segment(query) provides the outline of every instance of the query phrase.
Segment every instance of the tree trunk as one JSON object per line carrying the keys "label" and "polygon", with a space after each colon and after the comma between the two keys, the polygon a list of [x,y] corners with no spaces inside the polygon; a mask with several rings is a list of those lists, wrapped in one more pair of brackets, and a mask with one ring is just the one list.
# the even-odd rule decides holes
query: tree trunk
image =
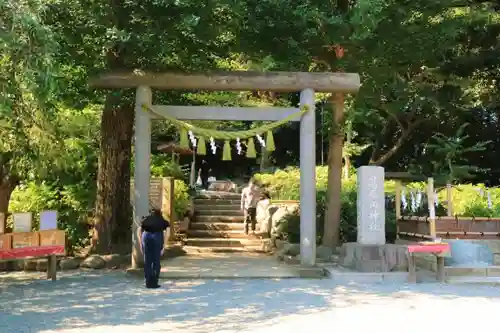
{"label": "tree trunk", "polygon": [[344,159],[344,167],[343,165],[344,170],[343,175],[344,175],[344,179],[348,179],[349,177],[349,173],[351,165],[350,157],[349,156],[345,156]]}
{"label": "tree trunk", "polygon": [[12,194],[14,190],[17,185],[17,183],[9,181],[2,181],[0,184],[0,213],[7,213],[8,211],[10,199]]}
{"label": "tree trunk", "polygon": [[[351,166],[351,160],[349,155],[345,154],[344,159],[343,173],[344,179],[348,179]],[[352,121],[347,122],[346,131],[346,141],[348,145],[352,142]]]}
{"label": "tree trunk", "polygon": [[269,156],[269,154],[267,150],[266,149],[262,149],[260,161],[260,170],[261,174],[267,167]]}
{"label": "tree trunk", "polygon": [[344,132],[342,128],[342,123],[344,115],[344,99],[342,94],[332,95],[330,101],[334,106],[333,115],[335,127],[334,131],[331,135],[329,141],[328,164],[328,177],[327,202],[324,225],[324,236],[322,242],[323,245],[333,248],[339,245],[340,239],[341,188],[342,186],[342,166],[343,156],[342,152],[344,140]]}
{"label": "tree trunk", "polygon": [[131,146],[134,118],[134,111],[132,106],[119,106],[120,97],[108,94],[101,120],[101,127],[100,150],[97,185],[97,193],[94,223],[94,230],[92,252],[103,254],[114,252],[119,252],[126,247],[130,247],[131,239],[131,217],[132,211],[130,203],[130,168]]}

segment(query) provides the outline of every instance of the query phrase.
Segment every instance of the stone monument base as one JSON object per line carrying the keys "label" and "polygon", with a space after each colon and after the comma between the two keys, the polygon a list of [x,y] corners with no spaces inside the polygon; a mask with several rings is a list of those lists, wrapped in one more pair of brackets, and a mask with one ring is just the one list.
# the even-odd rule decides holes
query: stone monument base
{"label": "stone monument base", "polygon": [[403,245],[390,244],[378,245],[365,245],[357,243],[346,243],[342,245],[340,253],[340,265],[344,267],[363,272],[381,272],[404,271],[408,271],[407,247]]}

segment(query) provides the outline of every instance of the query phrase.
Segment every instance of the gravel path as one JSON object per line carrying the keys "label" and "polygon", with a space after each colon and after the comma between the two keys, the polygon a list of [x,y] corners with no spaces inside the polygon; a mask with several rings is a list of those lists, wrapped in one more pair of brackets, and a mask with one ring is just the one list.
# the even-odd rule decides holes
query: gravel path
{"label": "gravel path", "polygon": [[32,280],[33,274],[0,275],[0,333],[47,333],[52,332],[83,333],[114,332],[118,333],[167,332],[192,333],[211,332],[269,333],[310,332],[360,332],[382,330],[386,332],[421,332],[425,330],[459,331],[476,330],[492,325],[500,308],[500,288],[483,286],[461,286],[430,284],[422,284],[414,286],[400,285],[337,285],[330,280],[292,280],[164,281],[161,290],[147,290],[143,288],[140,280],[128,278],[121,272],[79,273],[60,273],[61,280],[55,282],[40,280]]}

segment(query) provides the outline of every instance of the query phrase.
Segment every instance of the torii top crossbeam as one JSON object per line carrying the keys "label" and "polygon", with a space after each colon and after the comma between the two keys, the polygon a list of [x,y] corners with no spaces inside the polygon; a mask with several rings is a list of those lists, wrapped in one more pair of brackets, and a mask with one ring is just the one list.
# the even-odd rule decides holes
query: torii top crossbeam
{"label": "torii top crossbeam", "polygon": [[219,91],[257,91],[294,92],[309,88],[317,92],[336,93],[356,93],[360,87],[360,78],[358,74],[350,73],[316,72],[266,72],[244,71],[197,73],[178,73],[168,72],[158,73],[136,70],[131,72],[108,73],[91,79],[89,83],[91,87],[107,89],[134,88],[141,86],[148,86],[155,89],[166,90],[196,90]]}

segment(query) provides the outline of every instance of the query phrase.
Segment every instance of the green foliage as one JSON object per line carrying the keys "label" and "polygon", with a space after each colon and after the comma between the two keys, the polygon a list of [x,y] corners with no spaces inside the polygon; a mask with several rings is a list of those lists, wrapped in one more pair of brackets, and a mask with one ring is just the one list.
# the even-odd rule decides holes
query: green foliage
{"label": "green foliage", "polygon": [[[0,154],[0,185],[26,183],[14,195],[11,210],[30,210],[59,209],[62,222],[77,245],[79,228],[94,200],[100,111],[106,94],[89,89],[86,79],[97,71],[130,69],[200,71],[216,68],[235,70],[286,70],[359,72],[363,83],[359,94],[346,99],[348,138],[342,155],[353,158],[353,166],[373,161],[383,163],[390,171],[407,170],[412,165],[460,183],[469,172],[489,168],[494,171],[497,160],[496,146],[500,146],[498,124],[500,50],[498,42],[500,14],[485,6],[464,3],[457,8],[455,0],[384,1],[380,0],[332,1],[320,0],[247,0],[230,3],[218,0],[204,1],[100,2],[3,0],[0,4]],[[294,96],[284,94],[262,97],[260,93],[210,92],[155,92],[154,100],[159,104],[246,106],[294,104]],[[164,155],[153,155],[152,175],[176,177],[176,213],[181,216],[189,203],[189,195],[180,166]],[[259,177],[276,199],[299,199],[299,170],[292,168]],[[466,186],[459,186],[455,207],[458,214],[496,215],[496,189],[492,189],[493,208]],[[342,233],[344,240],[355,240],[356,200],[355,179],[344,180],[342,195]],[[327,168],[318,167],[317,173],[318,221],[324,217]],[[176,131],[169,123],[157,121],[153,125],[153,142],[175,139]],[[244,122],[208,122],[202,127],[245,131],[255,125]],[[133,105],[132,94],[119,90],[116,105]],[[337,60],[332,47],[337,44],[345,46],[345,58]],[[297,219],[291,218],[288,234],[297,238]],[[330,112],[326,112],[323,125],[325,129],[334,131]],[[388,230],[393,227],[393,215],[387,212]],[[287,150],[285,165],[297,157]],[[386,182],[386,191],[392,196],[393,183]],[[496,140],[487,151],[483,149],[490,138]],[[425,184],[409,184],[414,188],[424,189]],[[463,136],[466,122],[472,123]],[[480,112],[467,112],[475,106]],[[366,150],[373,151],[370,159]],[[494,181],[499,177],[487,175]]]}
{"label": "green foliage", "polygon": [[[158,154],[152,155],[151,162],[151,177],[173,177],[177,179],[184,179],[185,177],[179,164],[172,160],[171,154]],[[132,173],[133,171],[133,165],[132,167]]]}
{"label": "green foliage", "polygon": [[[483,185],[457,185],[453,191],[453,206],[455,214],[459,216],[492,217],[500,217],[500,188],[487,188]],[[258,174],[254,176],[270,193],[273,200],[300,200],[300,174],[298,168],[288,168],[284,170],[279,170],[272,174]],[[357,227],[357,197],[356,174],[343,182],[341,200],[342,207],[341,214],[341,241],[346,242],[356,241]],[[317,167],[317,177],[316,181],[317,189],[317,217],[318,243],[322,236],[323,220],[325,211],[327,167]],[[386,198],[388,202],[386,206],[386,233],[388,241],[394,241],[396,233],[394,202],[394,182],[388,180],[385,184]],[[296,215],[285,216],[282,221],[284,228],[282,238],[287,239],[293,242],[298,242],[300,238],[300,216]],[[438,216],[446,215],[446,188],[438,191],[439,205],[435,211]],[[425,192],[426,182],[417,182],[404,185],[408,196],[408,191],[420,191]],[[425,202],[418,212],[412,212],[411,215],[427,216],[427,206]],[[487,192],[490,192],[491,200],[491,209],[488,206]],[[410,200],[407,196],[408,205]]]}
{"label": "green foliage", "polygon": [[[476,185],[459,185],[454,187],[452,192],[453,202],[453,210],[456,215],[461,216],[490,217],[500,217],[500,188],[497,187],[493,188],[486,188],[483,183]],[[441,191],[439,195],[441,200],[445,200],[446,196],[445,191]],[[489,191],[491,199],[491,208],[489,208],[487,194]]]}
{"label": "green foliage", "polygon": [[[254,176],[255,180],[268,190],[274,200],[300,200],[300,169],[294,167],[290,167],[282,170],[278,170],[271,174],[257,174]],[[324,166],[316,167],[316,184],[318,192],[326,190],[328,173],[328,168]]]}
{"label": "green foliage", "polygon": [[152,156],[151,163],[151,177],[175,177],[174,194],[174,209],[176,218],[181,219],[189,208],[191,200],[191,192],[188,186],[184,180],[185,177],[179,164],[175,163],[168,154],[158,154]]}
{"label": "green foliage", "polygon": [[67,232],[70,252],[77,248],[87,245],[89,239],[88,224],[95,198],[96,186],[93,176],[96,174],[98,146],[98,137],[99,115],[98,106],[90,106],[82,110],[58,107],[55,122],[58,126],[58,136],[62,138],[59,146],[53,146],[53,153],[57,158],[58,162],[53,165],[52,172],[44,176],[44,181],[31,181],[19,186],[13,193],[8,210],[14,212],[32,212],[37,219],[38,213],[44,210],[58,210],[59,228]]}
{"label": "green foliage", "polygon": [[469,160],[465,160],[465,153],[484,151],[491,141],[479,142],[467,147],[467,140],[470,136],[463,133],[469,124],[464,122],[458,129],[456,133],[453,137],[447,137],[440,133],[438,133],[433,136],[434,142],[427,145],[433,155],[434,174],[442,176],[446,182],[451,183],[458,179],[472,178],[472,173],[480,171],[478,167],[470,164]]}
{"label": "green foliage", "polygon": [[[300,200],[300,169],[291,167],[283,170],[278,170],[272,174],[256,174],[255,179],[264,187],[269,191],[272,200]],[[347,242],[356,240],[356,187],[355,178],[351,178],[344,182],[341,199],[342,208],[341,223],[341,232],[342,240]],[[324,224],[323,224],[326,205],[326,195],[328,171],[327,167],[316,167],[317,206],[316,211],[317,215],[316,224],[318,238],[316,242],[320,243],[323,235]],[[282,237],[293,242],[298,242],[300,236],[299,232],[300,228],[300,217],[297,215],[291,215],[284,218],[283,223],[283,233]]]}
{"label": "green foliage", "polygon": [[34,226],[37,227],[39,222],[39,213],[45,210],[56,210],[58,213],[58,228],[66,231],[69,243],[68,253],[71,255],[75,249],[79,248],[88,244],[89,238],[88,225],[90,213],[90,208],[94,200],[93,191],[89,191],[89,186],[94,188],[93,184],[84,183],[60,186],[45,183],[37,184],[33,182],[29,182],[28,184],[20,186],[13,192],[10,204],[10,212],[33,212]]}
{"label": "green foliage", "polygon": [[190,206],[191,202],[191,192],[188,186],[184,181],[180,180],[175,180],[174,197],[174,205],[175,215],[178,220],[181,220],[186,212],[187,212]]}
{"label": "green foliage", "polygon": [[55,134],[54,117],[54,109],[51,104],[55,86],[56,65],[53,56],[57,46],[51,31],[42,22],[48,6],[44,1],[6,0],[0,2],[0,21],[2,25],[0,33],[0,138],[0,184],[17,184],[20,180],[42,178],[53,162],[52,153],[59,143]]}

